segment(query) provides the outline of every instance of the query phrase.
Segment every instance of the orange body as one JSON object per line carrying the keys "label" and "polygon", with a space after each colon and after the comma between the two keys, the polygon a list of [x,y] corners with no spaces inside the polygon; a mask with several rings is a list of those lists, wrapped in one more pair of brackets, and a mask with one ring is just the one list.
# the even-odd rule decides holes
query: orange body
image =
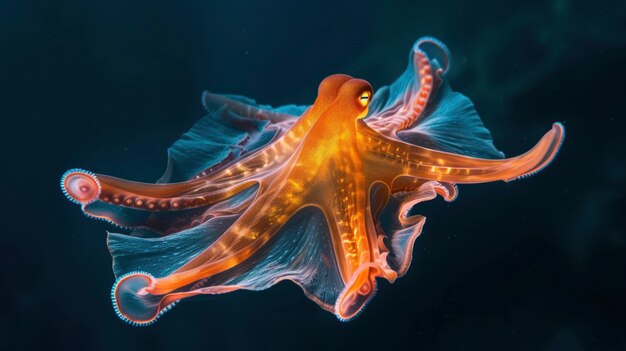
{"label": "orange body", "polygon": [[[345,75],[332,75],[321,82],[315,103],[266,146],[185,182],[166,184],[143,184],[80,171],[68,172],[62,186],[72,199],[86,206],[95,201],[126,208],[157,213],[207,208],[198,219],[186,226],[194,227],[215,217],[233,218],[233,222],[208,246],[166,275],[160,276],[144,273],[131,273],[120,278],[113,289],[116,308],[122,317],[136,324],[149,323],[175,301],[196,294],[214,294],[255,287],[237,283],[207,286],[204,282],[248,264],[296,214],[308,207],[317,208],[323,215],[329,233],[333,256],[321,259],[336,262],[341,289],[331,304],[308,288],[311,272],[277,277],[275,281],[290,279],[302,285],[309,297],[344,320],[350,319],[360,311],[376,290],[376,277],[383,277],[392,282],[408,269],[413,241],[421,231],[424,217],[406,215],[413,205],[440,195],[450,202],[456,195],[455,183],[475,183],[512,180],[538,171],[553,159],[563,138],[563,127],[557,123],[528,153],[508,159],[487,159],[411,144],[398,137],[398,133],[419,123],[428,109],[433,93],[442,83],[439,71],[421,50],[414,50],[413,60],[417,82],[411,94],[407,94],[405,100],[377,115],[368,115],[368,108],[374,96],[372,88],[366,81]],[[378,217],[393,196],[397,204],[396,219],[398,227],[392,235],[383,229]],[[210,95],[239,114],[261,115],[263,111],[250,109],[231,99]],[[290,121],[279,114],[266,113],[264,118],[277,125]],[[234,204],[228,203],[234,196],[254,188],[254,194]],[[303,254],[293,257],[299,267],[305,267],[311,258]],[[116,221],[113,215],[92,212],[92,215]],[[385,239],[394,235],[399,239],[386,246]],[[394,250],[395,261],[391,262],[389,255]]]}

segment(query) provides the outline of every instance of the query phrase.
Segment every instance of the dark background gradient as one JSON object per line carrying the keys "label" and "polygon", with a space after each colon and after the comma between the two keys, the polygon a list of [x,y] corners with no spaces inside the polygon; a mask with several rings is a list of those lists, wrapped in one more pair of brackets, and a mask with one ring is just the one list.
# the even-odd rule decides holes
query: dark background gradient
{"label": "dark background gradient", "polygon": [[[626,350],[626,235],[624,229],[625,150],[626,5],[624,1],[359,1],[355,2],[253,1],[49,1],[0,1],[0,97],[2,176],[0,349],[203,350],[241,349],[516,350]],[[345,324],[307,299],[296,285],[284,282],[264,292],[242,292],[186,300],[149,328],[132,328],[115,317],[108,294],[114,280],[104,234],[113,227],[87,218],[62,195],[57,182],[65,170],[75,167],[141,181],[155,181],[166,167],[166,149],[203,114],[199,99],[202,90],[242,94],[270,104],[312,103],[319,80],[338,71],[369,80],[375,88],[394,80],[404,68],[412,42],[422,35],[434,35],[446,43],[452,51],[451,85],[472,99],[500,149],[511,156],[529,149],[555,120],[563,122],[568,136],[557,160],[540,174],[524,181],[461,186],[459,199],[449,205],[439,198],[418,208],[429,219],[414,249],[414,260],[407,275],[392,285],[381,281],[379,293],[360,317]]]}

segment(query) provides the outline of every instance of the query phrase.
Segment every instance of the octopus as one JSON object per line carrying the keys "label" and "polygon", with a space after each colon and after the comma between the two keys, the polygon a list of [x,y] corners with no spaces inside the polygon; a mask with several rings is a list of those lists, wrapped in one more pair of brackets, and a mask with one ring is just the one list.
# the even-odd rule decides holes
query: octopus
{"label": "octopus", "polygon": [[204,93],[201,98],[208,114],[168,150],[168,168],[155,184],[135,182],[79,169],[68,170],[61,179],[61,190],[90,217],[105,220],[126,229],[128,233],[109,233],[107,239],[116,278],[111,295],[118,317],[135,326],[149,325],[182,299],[201,294],[221,294],[243,289],[260,291],[286,279],[299,285],[307,297],[344,322],[355,317],[375,295],[378,277],[393,282],[406,273],[411,262],[413,246],[424,225],[425,217],[414,213],[415,205],[439,197],[451,202],[457,197],[457,185],[521,179],[540,171],[553,160],[564,138],[564,127],[556,122],[529,152],[508,159],[494,147],[490,132],[485,128],[470,99],[452,90],[445,77],[449,64],[449,50],[435,38],[418,39],[410,51],[408,67],[397,80],[375,92],[366,80],[343,74],[331,75],[320,82],[315,100],[311,106],[288,105],[274,108],[241,96]]}

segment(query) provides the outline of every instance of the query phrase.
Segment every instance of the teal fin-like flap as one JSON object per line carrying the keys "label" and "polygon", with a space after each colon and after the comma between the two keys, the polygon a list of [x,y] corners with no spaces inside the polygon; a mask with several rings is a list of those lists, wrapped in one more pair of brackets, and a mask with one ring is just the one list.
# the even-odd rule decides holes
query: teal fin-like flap
{"label": "teal fin-like flap", "polygon": [[208,113],[168,149],[168,166],[166,172],[158,182],[175,182],[188,180],[204,171],[209,170],[225,163],[233,161],[254,150],[266,145],[271,142],[276,134],[276,129],[270,126],[275,123],[284,123],[283,129],[292,123],[306,110],[306,106],[287,105],[275,108],[265,105],[259,105],[253,100],[241,96],[212,94],[205,91],[202,101]]}
{"label": "teal fin-like flap", "polygon": [[200,290],[204,287],[218,286],[222,287],[235,286],[240,289],[259,290],[266,289],[283,280],[290,280],[302,287],[308,297],[327,310],[333,311],[335,301],[345,286],[341,278],[333,249],[326,219],[320,210],[314,207],[306,207],[294,215],[276,234],[272,239],[250,258],[234,267],[207,279],[203,279],[201,284],[193,284],[194,288]]}
{"label": "teal fin-like flap", "polygon": [[373,129],[383,130],[390,121],[406,120],[413,109],[416,96],[420,90],[422,76],[416,66],[415,59],[428,59],[434,81],[425,108],[412,120],[411,124],[396,132],[395,137],[412,144],[436,150],[479,158],[496,159],[503,158],[504,154],[494,147],[490,132],[484,126],[471,101],[463,95],[452,91],[444,74],[449,70],[449,52],[443,43],[431,37],[419,38],[410,53],[406,70],[392,83],[379,89],[373,97],[369,107],[369,111],[366,121]]}
{"label": "teal fin-like flap", "polygon": [[424,114],[412,128],[398,132],[397,136],[404,141],[432,149],[480,158],[495,159],[503,158],[504,154],[494,146],[490,132],[483,124],[471,101],[465,96],[457,92],[453,92],[446,82],[439,88],[434,100],[430,102]]}
{"label": "teal fin-like flap", "polygon": [[115,233],[108,233],[107,244],[113,259],[113,269],[116,276],[135,271],[141,271],[149,273],[156,277],[166,276],[186,263],[204,250],[232,225],[239,215],[226,216],[213,218],[196,227],[167,236],[155,238],[143,238]]}

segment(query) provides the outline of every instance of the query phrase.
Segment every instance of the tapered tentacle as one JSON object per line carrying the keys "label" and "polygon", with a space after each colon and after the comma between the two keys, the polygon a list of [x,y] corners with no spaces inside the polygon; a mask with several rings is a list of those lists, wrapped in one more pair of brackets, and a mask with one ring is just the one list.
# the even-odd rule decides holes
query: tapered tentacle
{"label": "tapered tentacle", "polygon": [[494,160],[475,158],[444,152],[437,151],[405,143],[387,138],[375,132],[364,123],[359,123],[359,131],[363,136],[361,146],[364,152],[370,152],[378,156],[372,167],[391,170],[397,174],[403,174],[425,179],[456,183],[480,183],[500,180],[509,181],[531,175],[539,171],[549,164],[558,151],[564,136],[564,127],[559,123],[555,123],[552,128],[531,150],[517,157],[499,160]]}
{"label": "tapered tentacle", "polygon": [[396,273],[390,269],[385,260],[385,254],[381,252],[380,242],[378,236],[382,232],[377,228],[374,218],[378,217],[389,196],[388,189],[381,184],[370,188],[364,176],[356,170],[361,168],[360,163],[355,164],[355,160],[348,157],[337,157],[337,163],[324,176],[328,177],[323,188],[316,189],[311,197],[323,210],[328,223],[335,253],[345,286],[335,305],[335,313],[338,318],[344,321],[352,319],[362,310],[375,294],[377,288],[376,277],[383,277],[392,282],[396,277]]}
{"label": "tapered tentacle", "polygon": [[[370,115],[367,119],[367,123],[380,133],[390,137],[395,137],[395,133],[411,126],[422,116],[432,95],[442,81],[443,75],[448,69],[449,53],[445,45],[436,39],[429,37],[418,39],[410,53],[408,66],[404,74],[395,82],[391,86],[380,89],[373,98]],[[439,62],[429,57],[423,47],[428,44],[434,46],[441,54],[445,66],[441,67]]]}
{"label": "tapered tentacle", "polygon": [[364,181],[361,176],[353,172],[348,168],[344,170],[343,166],[337,167],[343,171],[330,175],[331,183],[329,190],[323,193],[323,199],[319,199],[327,220],[333,243],[335,254],[339,259],[339,268],[346,286],[336,304],[336,315],[343,320],[347,320],[355,316],[371,298],[376,290],[376,282],[370,271],[369,266],[363,268],[363,264],[370,264],[373,253],[366,223],[366,195],[364,191]]}
{"label": "tapered tentacle", "polygon": [[217,203],[199,207],[166,211],[150,211],[134,208],[119,206],[101,201],[95,201],[81,208],[87,216],[105,220],[123,228],[134,229],[129,235],[144,237],[162,237],[190,228],[200,225],[211,219],[227,216],[237,215],[243,212],[249,206],[258,190],[258,186],[252,186],[233,196]]}
{"label": "tapered tentacle", "polygon": [[222,185],[214,185],[212,191],[198,181],[170,184],[150,184],[131,182],[78,169],[72,169],[63,176],[61,182],[62,190],[70,200],[80,204],[83,211],[87,216],[103,220],[124,228],[141,230],[133,232],[129,235],[148,236],[159,236],[168,235],[177,231],[201,224],[212,218],[239,214],[248,207],[258,188],[255,181],[244,182],[230,186]]}
{"label": "tapered tentacle", "polygon": [[216,185],[210,184],[203,180],[195,180],[181,183],[163,184],[154,184],[134,182],[108,176],[75,169],[67,173],[62,180],[62,187],[65,193],[74,201],[86,204],[98,200],[120,206],[140,209],[148,211],[172,211],[200,207],[219,202],[231,197],[240,192],[256,184],[255,180],[229,185],[220,184]]}
{"label": "tapered tentacle", "polygon": [[[440,82],[441,76],[447,71],[448,51],[444,44],[433,38],[423,38],[414,44],[413,51],[413,63],[416,77],[419,81],[417,92],[411,98],[406,107],[407,111],[396,118],[390,120],[391,125],[391,129],[395,132],[405,129],[412,125],[422,114],[425,109],[435,85],[435,89]],[[427,43],[433,44],[443,52],[444,52],[446,68],[433,68],[428,57],[421,47]]]}

